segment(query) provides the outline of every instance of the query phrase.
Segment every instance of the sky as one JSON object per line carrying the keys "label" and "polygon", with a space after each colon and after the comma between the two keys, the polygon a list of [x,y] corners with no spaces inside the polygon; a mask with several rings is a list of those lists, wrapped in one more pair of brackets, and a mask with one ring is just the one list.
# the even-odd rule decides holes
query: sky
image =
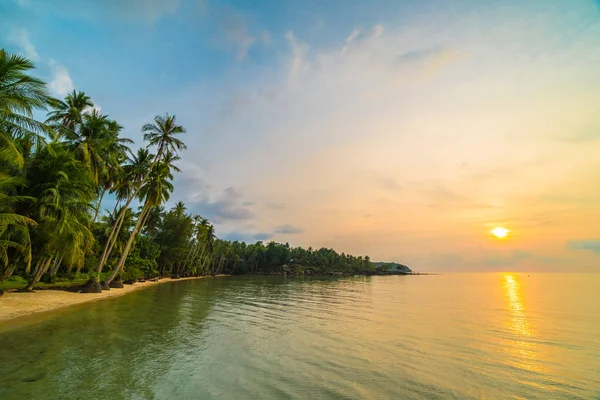
{"label": "sky", "polygon": [[[221,238],[254,242],[274,240],[312,248],[328,247],[351,254],[404,263],[419,271],[600,271],[600,1],[585,0],[471,0],[372,0],[265,0],[243,1],[178,0],[54,0],[0,0],[0,46],[33,59],[54,95],[61,97],[73,89],[85,91],[102,111],[124,126],[124,134],[143,146],[140,128],[157,114],[173,113],[188,132],[171,203],[183,199],[189,211],[210,218]],[[512,231],[501,241],[488,232],[498,225]]]}

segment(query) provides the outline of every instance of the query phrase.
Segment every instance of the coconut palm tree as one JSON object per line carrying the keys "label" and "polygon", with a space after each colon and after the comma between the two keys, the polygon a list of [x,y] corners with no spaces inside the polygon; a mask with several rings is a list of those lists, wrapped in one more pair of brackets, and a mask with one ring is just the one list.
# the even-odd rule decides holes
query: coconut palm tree
{"label": "coconut palm tree", "polygon": [[116,276],[123,268],[134,240],[142,227],[143,222],[151,208],[156,207],[169,200],[170,194],[174,188],[171,182],[173,178],[168,165],[164,163],[159,163],[154,166],[148,179],[142,187],[139,193],[139,199],[144,201],[144,205],[135,225],[129,237],[129,239],[121,255],[119,262],[113,272],[105,282],[104,288],[107,289]]}
{"label": "coconut palm tree", "polygon": [[[129,197],[134,190],[135,186],[141,182],[151,165],[154,157],[147,149],[141,148],[129,159],[129,163],[123,166],[121,173],[116,179],[117,183],[115,185],[114,191],[116,194],[117,202],[113,211],[116,216],[108,234],[102,255],[105,259],[100,261],[104,264],[112,252],[115,243],[123,226],[129,226],[122,223],[126,216],[127,210],[130,203]],[[120,208],[120,212],[116,213],[119,205],[124,199],[127,203]]]}
{"label": "coconut palm tree", "polygon": [[31,256],[31,243],[29,230],[36,222],[19,209],[24,202],[29,202],[33,199],[20,193],[26,182],[24,178],[25,157],[23,150],[29,151],[32,146],[38,146],[44,142],[44,136],[52,131],[48,126],[34,119],[33,114],[35,110],[43,110],[55,104],[56,100],[49,96],[44,82],[29,75],[29,71],[35,68],[33,63],[25,58],[0,49],[0,263],[5,267],[2,277],[8,277],[14,269],[15,265],[10,268],[6,268],[9,258],[9,253],[20,257],[28,270],[30,266]]}
{"label": "coconut palm tree", "polygon": [[26,196],[13,195],[19,188],[24,186],[24,181],[21,177],[9,176],[0,172],[0,264],[4,270],[0,278],[3,279],[9,278],[16,266],[14,263],[9,269],[9,250],[13,249],[19,254],[26,265],[26,269],[30,267],[31,257],[31,244],[29,232],[29,227],[35,226],[36,222],[27,216],[16,213],[15,208],[16,203],[28,202],[34,199]]}
{"label": "coconut palm tree", "polygon": [[144,140],[148,142],[149,146],[153,146],[157,147],[157,160],[163,156],[163,152],[170,151],[176,155],[179,150],[185,150],[187,147],[176,135],[185,134],[186,130],[181,126],[176,124],[176,116],[167,114],[164,116],[155,116],[153,123],[146,124],[142,127],[142,131],[144,134]]}
{"label": "coconut palm tree", "polygon": [[107,175],[107,168],[104,156],[111,142],[108,127],[110,121],[107,116],[102,114],[95,109],[89,114],[84,114],[82,118],[82,122],[77,130],[72,132],[71,138],[69,142],[78,159],[86,165],[95,183],[99,183],[99,177]]}
{"label": "coconut palm tree", "polygon": [[155,237],[158,230],[158,227],[162,220],[165,210],[161,205],[157,207],[152,207],[148,213],[145,224],[143,226],[145,233],[150,237]]}
{"label": "coconut palm tree", "polygon": [[175,163],[181,160],[181,157],[180,157],[175,153],[169,150],[166,150],[164,154],[162,159],[165,164],[169,165],[171,171],[180,172],[181,172],[181,170]]}
{"label": "coconut palm tree", "polygon": [[29,75],[28,71],[35,68],[31,61],[19,55],[9,53],[0,48],[0,137],[0,146],[7,146],[10,138],[31,136],[36,144],[42,143],[45,134],[52,134],[52,129],[45,124],[34,119],[33,114],[34,110],[44,110],[56,104],[57,100],[48,95],[46,84],[42,81]]}
{"label": "coconut palm tree", "polygon": [[178,218],[182,217],[185,213],[187,209],[185,205],[182,201],[178,201],[173,208],[173,214]]}
{"label": "coconut palm tree", "polygon": [[[207,254],[204,260],[202,260],[202,255],[201,255],[199,260],[200,264],[200,270],[204,272],[208,272],[208,268],[210,267],[210,263],[211,255],[214,251],[214,245],[216,238],[215,230],[213,224],[209,224],[206,226],[205,241],[205,247]],[[202,254],[205,252],[203,248]]]}
{"label": "coconut palm tree", "polygon": [[191,247],[190,252],[184,263],[183,270],[184,275],[188,271],[197,271],[196,260],[199,254],[201,260],[206,249],[206,245],[209,223],[207,219],[195,214],[194,219],[194,240]]}
{"label": "coconut palm tree", "polygon": [[[163,159],[165,152],[169,151],[177,155],[177,151],[186,149],[185,144],[175,136],[186,133],[186,129],[176,123],[175,115],[171,116],[167,113],[164,117],[160,116],[156,116],[153,123],[144,125],[141,130],[144,134],[144,140],[148,141],[148,147],[153,146],[157,147],[157,152],[149,168],[143,177],[136,185],[126,202],[125,207],[129,207],[130,203],[136,197],[154,169],[155,165]],[[103,268],[110,253],[110,243],[113,239],[117,230],[117,225],[115,225],[98,263],[96,270],[98,278]]]}
{"label": "coconut palm tree", "polygon": [[117,200],[115,206],[114,211],[115,213],[121,202],[128,200],[138,184],[149,169],[152,163],[154,156],[146,148],[139,148],[137,153],[128,158],[122,167],[118,170],[116,175],[112,178],[114,181],[113,185],[110,190],[111,193],[115,194]]}
{"label": "coconut palm tree", "polygon": [[55,109],[48,114],[46,123],[54,127],[58,134],[67,138],[67,140],[73,140],[76,136],[76,127],[82,123],[84,113],[91,111],[94,105],[90,97],[81,91],[72,90],[74,91],[68,94],[63,101],[58,101],[54,107]]}
{"label": "coconut palm tree", "polygon": [[119,137],[119,134],[122,128],[116,121],[108,121],[106,128],[106,136],[103,141],[102,152],[101,156],[104,162],[105,167],[99,176],[98,197],[93,220],[95,222],[97,218],[105,193],[110,190],[118,184],[123,175],[123,166],[129,159],[127,154],[131,152],[127,144],[134,144],[131,139]]}
{"label": "coconut palm tree", "polygon": [[[121,221],[121,227],[119,234],[114,242],[114,247],[117,253],[121,254],[127,242],[131,228],[135,225],[135,215],[131,208],[126,210],[125,217]],[[112,228],[117,222],[118,215],[123,210],[119,209],[114,212],[107,215],[103,215],[101,218],[103,236],[108,239]]]}
{"label": "coconut palm tree", "polygon": [[75,265],[79,268],[83,265],[84,258],[94,241],[94,237],[90,229],[90,205],[94,195],[94,186],[90,179],[86,166],[75,158],[69,147],[62,143],[55,142],[47,145],[36,153],[27,170],[28,185],[26,193],[37,200],[29,211],[38,224],[31,231],[36,264],[36,272],[25,289],[30,291],[48,269],[52,261],[58,256],[67,267]]}

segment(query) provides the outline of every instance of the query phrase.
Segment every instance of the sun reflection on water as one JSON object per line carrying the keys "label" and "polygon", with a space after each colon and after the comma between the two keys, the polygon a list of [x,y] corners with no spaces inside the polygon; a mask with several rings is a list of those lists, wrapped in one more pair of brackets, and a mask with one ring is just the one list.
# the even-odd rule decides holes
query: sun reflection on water
{"label": "sun reflection on water", "polygon": [[505,292],[508,299],[508,306],[511,316],[511,330],[519,336],[531,336],[532,332],[528,323],[523,302],[523,297],[520,285],[517,279],[512,275],[505,275]]}
{"label": "sun reflection on water", "polygon": [[531,371],[541,372],[540,366],[536,362],[538,355],[535,347],[535,343],[531,341],[531,337],[535,335],[529,323],[526,312],[523,299],[523,292],[519,281],[516,276],[509,274],[504,275],[504,289],[508,304],[507,307],[509,312],[510,318],[507,322],[508,327],[514,336],[511,345],[507,350],[513,357],[505,363]]}

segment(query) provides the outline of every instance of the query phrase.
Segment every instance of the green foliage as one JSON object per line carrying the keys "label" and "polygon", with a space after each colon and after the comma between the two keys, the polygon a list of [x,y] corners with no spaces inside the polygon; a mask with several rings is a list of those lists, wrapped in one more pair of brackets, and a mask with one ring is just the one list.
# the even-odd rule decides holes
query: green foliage
{"label": "green foliage", "polygon": [[157,261],[161,252],[161,247],[146,236],[140,236],[136,242],[135,246],[129,255],[125,264],[125,270],[133,269],[137,269],[143,272],[144,275],[149,277],[157,274],[158,265]]}
{"label": "green foliage", "polygon": [[137,268],[129,268],[121,273],[121,280],[125,281],[130,280],[135,280],[133,281],[140,279],[144,277],[144,273],[141,269]]}
{"label": "green foliage", "polygon": [[[174,174],[178,172],[179,152],[187,148],[181,138],[186,132],[173,115],[156,116],[152,122],[142,126],[145,144],[133,154],[127,145],[133,142],[121,135],[122,126],[95,108],[92,99],[83,92],[74,91],[61,100],[49,97],[46,83],[30,75],[33,62],[0,49],[0,283],[24,286],[27,277],[29,289],[41,281],[45,285],[59,285],[99,278],[108,282],[118,275],[125,280],[160,274],[183,276],[208,274],[283,273],[298,275],[321,273],[362,273],[376,270],[368,257],[356,257],[325,248],[314,250],[273,242],[248,244],[237,241],[230,242],[216,238],[214,226],[201,216],[189,214],[184,203],[178,201],[170,210],[164,207],[174,189]],[[106,193],[112,193],[118,201],[113,210],[100,210]],[[48,111],[46,122],[36,121],[34,111]],[[134,200],[143,206],[138,213],[131,207]]]}

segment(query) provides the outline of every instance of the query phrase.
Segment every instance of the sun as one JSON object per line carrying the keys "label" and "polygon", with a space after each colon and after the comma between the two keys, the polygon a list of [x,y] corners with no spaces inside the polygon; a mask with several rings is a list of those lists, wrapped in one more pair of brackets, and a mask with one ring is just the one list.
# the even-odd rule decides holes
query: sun
{"label": "sun", "polygon": [[506,237],[510,232],[509,230],[501,227],[497,227],[490,231],[496,238],[502,239]]}

